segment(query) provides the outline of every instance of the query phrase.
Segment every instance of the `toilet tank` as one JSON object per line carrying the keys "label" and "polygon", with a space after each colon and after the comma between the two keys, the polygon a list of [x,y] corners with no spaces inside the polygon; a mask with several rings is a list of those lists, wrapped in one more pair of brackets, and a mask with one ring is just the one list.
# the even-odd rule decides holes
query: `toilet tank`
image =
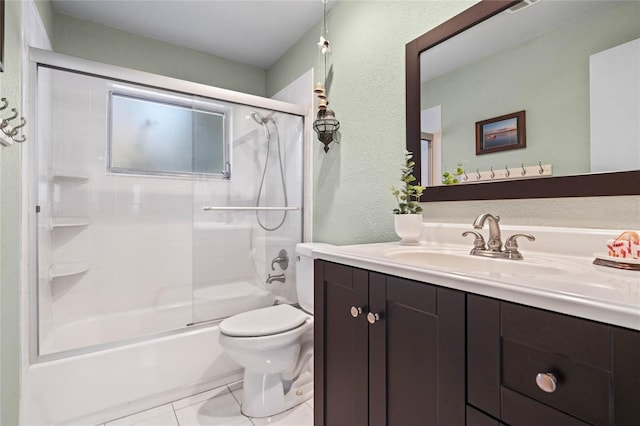
{"label": "toilet tank", "polygon": [[301,243],[296,245],[296,286],[298,302],[303,309],[313,315],[314,309],[314,260],[312,256],[313,243]]}

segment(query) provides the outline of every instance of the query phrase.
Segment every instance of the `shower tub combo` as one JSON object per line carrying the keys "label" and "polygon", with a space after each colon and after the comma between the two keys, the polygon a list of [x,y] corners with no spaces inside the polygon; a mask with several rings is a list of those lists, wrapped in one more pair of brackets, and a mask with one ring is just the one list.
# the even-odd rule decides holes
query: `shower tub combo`
{"label": "shower tub combo", "polygon": [[242,369],[225,355],[218,342],[220,320],[241,312],[280,303],[296,303],[294,261],[295,245],[304,240],[304,229],[310,229],[303,205],[305,152],[303,136],[310,133],[309,108],[33,49],[31,53],[31,105],[37,120],[36,146],[28,162],[35,184],[29,195],[37,209],[30,217],[29,364],[23,371],[22,421],[26,424],[96,424],[241,379]]}

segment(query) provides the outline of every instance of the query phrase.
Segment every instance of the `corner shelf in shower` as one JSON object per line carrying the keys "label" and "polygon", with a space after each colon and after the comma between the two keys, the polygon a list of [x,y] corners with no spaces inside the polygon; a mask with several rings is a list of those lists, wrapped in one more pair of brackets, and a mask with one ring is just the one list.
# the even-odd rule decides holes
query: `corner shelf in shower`
{"label": "corner shelf in shower", "polygon": [[49,269],[49,278],[52,282],[54,279],[68,276],[77,275],[87,272],[89,269],[89,264],[85,262],[73,262],[69,263],[60,263],[51,265]]}
{"label": "corner shelf in shower", "polygon": [[85,181],[90,179],[88,173],[81,171],[74,170],[54,169],[52,172],[52,178],[55,180],[74,180]]}
{"label": "corner shelf in shower", "polygon": [[90,224],[90,219],[87,217],[52,217],[50,221],[50,228],[51,230],[59,228],[82,227],[86,226]]}

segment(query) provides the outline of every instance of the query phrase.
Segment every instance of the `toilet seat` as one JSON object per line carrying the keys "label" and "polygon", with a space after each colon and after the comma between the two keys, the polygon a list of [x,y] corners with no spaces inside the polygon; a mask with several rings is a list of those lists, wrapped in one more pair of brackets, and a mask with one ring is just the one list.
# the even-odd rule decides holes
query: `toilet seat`
{"label": "toilet seat", "polygon": [[237,337],[255,337],[272,335],[281,333],[292,330],[302,325],[309,318],[303,311],[286,304],[278,305],[246,312],[235,315],[221,322],[219,328],[222,333],[228,336]]}

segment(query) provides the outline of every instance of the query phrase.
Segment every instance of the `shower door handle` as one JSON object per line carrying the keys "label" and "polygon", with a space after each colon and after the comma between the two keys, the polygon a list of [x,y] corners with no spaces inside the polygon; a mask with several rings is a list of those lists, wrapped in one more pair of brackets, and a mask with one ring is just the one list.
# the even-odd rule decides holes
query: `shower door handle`
{"label": "shower door handle", "polygon": [[231,167],[230,162],[226,161],[224,165],[224,169],[221,172],[223,179],[230,179],[231,175]]}

